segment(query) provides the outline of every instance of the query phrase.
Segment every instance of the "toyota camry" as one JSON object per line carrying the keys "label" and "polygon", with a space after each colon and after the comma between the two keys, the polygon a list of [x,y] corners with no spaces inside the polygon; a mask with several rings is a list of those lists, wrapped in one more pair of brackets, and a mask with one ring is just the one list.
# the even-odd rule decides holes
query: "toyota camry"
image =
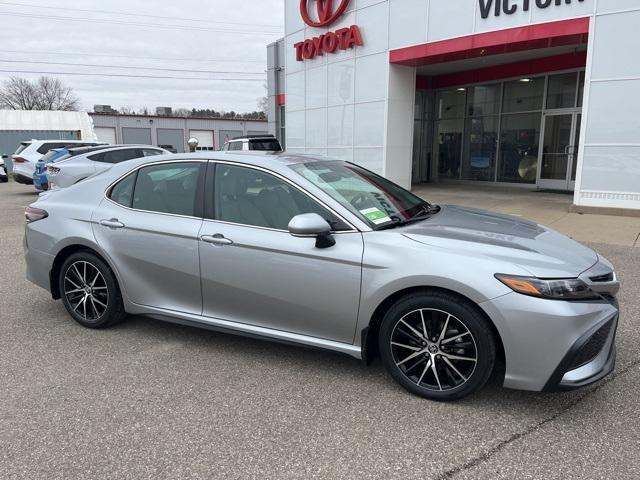
{"label": "toyota camry", "polygon": [[25,253],[28,279],[49,291],[54,300],[61,299],[70,316],[86,328],[104,328],[122,320],[129,314],[344,353],[367,362],[378,355],[391,376],[409,392],[434,400],[454,400],[476,392],[497,371],[505,387],[536,391],[578,388],[603,378],[614,369],[618,282],[613,266],[596,252],[542,225],[519,218],[459,206],[431,204],[384,178],[353,163],[301,155],[210,152],[141,158],[120,163],[67,189],[45,193],[26,210]]}

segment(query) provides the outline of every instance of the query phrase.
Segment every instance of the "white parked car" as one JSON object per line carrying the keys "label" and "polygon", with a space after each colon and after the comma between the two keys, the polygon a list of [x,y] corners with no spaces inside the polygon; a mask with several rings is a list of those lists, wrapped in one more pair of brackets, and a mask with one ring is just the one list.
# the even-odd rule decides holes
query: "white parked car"
{"label": "white parked car", "polygon": [[49,150],[58,148],[88,146],[101,144],[101,142],[94,142],[78,140],[33,140],[21,142],[14,154],[12,155],[13,163],[13,176],[16,182],[29,185],[33,185],[33,176],[37,163]]}
{"label": "white parked car", "polygon": [[109,169],[115,164],[137,158],[172,153],[160,148],[147,145],[120,145],[90,153],[75,156],[64,159],[58,162],[48,164],[46,168],[46,174],[49,185],[51,189],[68,187],[98,172]]}
{"label": "white parked car", "polygon": [[8,181],[8,176],[4,161],[4,156],[0,156],[0,182],[4,182],[3,183]]}

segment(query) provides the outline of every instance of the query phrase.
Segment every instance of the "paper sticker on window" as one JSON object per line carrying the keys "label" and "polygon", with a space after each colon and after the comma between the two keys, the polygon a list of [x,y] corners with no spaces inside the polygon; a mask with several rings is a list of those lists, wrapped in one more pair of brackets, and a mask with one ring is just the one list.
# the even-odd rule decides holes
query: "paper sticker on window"
{"label": "paper sticker on window", "polygon": [[360,211],[366,218],[376,225],[392,221],[391,218],[384,212],[377,208],[376,207],[365,209]]}

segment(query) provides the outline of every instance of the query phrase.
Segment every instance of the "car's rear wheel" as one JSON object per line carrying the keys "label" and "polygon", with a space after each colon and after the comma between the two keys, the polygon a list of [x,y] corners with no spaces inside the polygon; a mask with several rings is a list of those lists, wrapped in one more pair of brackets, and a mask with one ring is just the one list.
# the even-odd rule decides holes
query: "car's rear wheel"
{"label": "car's rear wheel", "polygon": [[119,322],[126,316],[120,291],[113,273],[105,263],[94,254],[87,252],[78,252],[66,259],[61,268],[59,280],[60,290],[64,305],[69,314],[80,324],[89,328],[105,328]]}
{"label": "car's rear wheel", "polygon": [[391,307],[382,321],[379,338],[379,349],[384,365],[394,379],[411,392],[426,398],[442,401],[460,399],[476,391],[484,385],[490,377],[495,363],[496,349],[492,332],[484,317],[472,303],[445,292],[433,291],[406,296]]}

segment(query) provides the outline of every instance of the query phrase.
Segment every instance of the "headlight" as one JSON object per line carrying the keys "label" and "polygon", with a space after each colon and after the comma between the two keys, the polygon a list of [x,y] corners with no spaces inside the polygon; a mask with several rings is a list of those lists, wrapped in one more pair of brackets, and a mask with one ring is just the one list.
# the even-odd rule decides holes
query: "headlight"
{"label": "headlight", "polygon": [[594,291],[580,279],[540,279],[532,277],[527,277],[496,274],[496,278],[514,291],[526,295],[549,299],[568,300],[589,300],[602,298]]}

